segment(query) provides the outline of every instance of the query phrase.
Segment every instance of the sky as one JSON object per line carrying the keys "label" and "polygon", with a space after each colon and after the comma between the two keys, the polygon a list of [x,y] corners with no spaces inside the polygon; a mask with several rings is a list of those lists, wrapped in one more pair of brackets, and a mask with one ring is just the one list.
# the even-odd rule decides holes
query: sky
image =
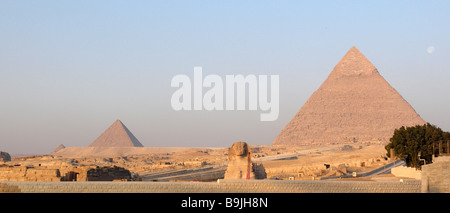
{"label": "sky", "polygon": [[[356,46],[377,68],[380,73],[412,106],[422,118],[446,131],[450,131],[450,100],[447,95],[450,90],[450,1],[192,1],[15,1],[1,0],[0,5],[0,150],[15,154],[43,154],[52,152],[60,143],[66,146],[87,146],[115,121],[119,118],[145,147],[227,147],[237,141],[245,141],[251,145],[269,145],[311,95],[318,88],[339,61],[352,46]],[[279,118],[274,121],[259,121],[260,111],[193,111],[174,111],[171,106],[171,97],[177,88],[170,87],[172,78],[180,74],[193,78],[195,66],[203,67],[203,75],[215,74],[224,78],[228,75],[279,75]]]}

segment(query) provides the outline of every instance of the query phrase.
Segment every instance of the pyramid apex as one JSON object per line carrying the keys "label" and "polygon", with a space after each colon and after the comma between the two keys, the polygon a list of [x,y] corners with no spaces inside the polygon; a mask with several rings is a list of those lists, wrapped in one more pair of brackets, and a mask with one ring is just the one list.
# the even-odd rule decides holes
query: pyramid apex
{"label": "pyramid apex", "polygon": [[346,56],[347,54],[350,55],[356,55],[362,58],[362,57],[366,59],[367,59],[356,46],[353,46],[347,51]]}
{"label": "pyramid apex", "polygon": [[113,124],[113,125],[116,124],[120,124],[124,126],[125,126],[121,120],[117,119]]}
{"label": "pyramid apex", "polygon": [[356,46],[352,46],[343,57],[335,67],[331,73],[331,74],[340,76],[363,75],[368,75],[373,74],[378,72],[376,68],[359,50]]}

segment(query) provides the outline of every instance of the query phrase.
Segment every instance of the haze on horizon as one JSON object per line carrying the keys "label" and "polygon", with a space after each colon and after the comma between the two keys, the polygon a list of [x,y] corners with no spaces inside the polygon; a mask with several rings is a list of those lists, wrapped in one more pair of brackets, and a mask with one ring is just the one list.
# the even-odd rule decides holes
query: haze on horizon
{"label": "haze on horizon", "polygon": [[[237,141],[245,141],[251,145],[272,143],[278,134],[325,79],[337,63],[352,46],[356,46],[425,121],[450,131],[450,101],[447,97],[450,90],[450,62],[450,27],[450,1],[378,1],[374,2],[338,1],[323,2],[283,1],[228,1],[224,2],[202,1],[148,1],[143,2],[77,1],[1,1],[0,8],[0,150],[12,153],[49,153],[60,144],[67,146],[88,146],[118,118],[123,122],[145,147],[226,147]],[[271,122],[259,122],[260,111],[174,111],[169,102],[174,89],[170,85],[171,78],[179,73],[193,77],[194,66],[203,66],[203,75],[280,75],[280,107],[278,120]]]}

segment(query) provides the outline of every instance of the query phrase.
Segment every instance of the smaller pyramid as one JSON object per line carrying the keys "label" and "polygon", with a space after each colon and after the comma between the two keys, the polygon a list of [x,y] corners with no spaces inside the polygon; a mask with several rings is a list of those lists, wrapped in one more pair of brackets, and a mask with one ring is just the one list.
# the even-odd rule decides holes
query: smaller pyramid
{"label": "smaller pyramid", "polygon": [[89,147],[143,147],[143,146],[138,140],[120,120],[117,120],[97,138],[94,142],[89,145]]}
{"label": "smaller pyramid", "polygon": [[63,149],[66,148],[63,144],[60,144],[58,147],[57,146],[53,152],[54,153],[58,152],[58,151]]}

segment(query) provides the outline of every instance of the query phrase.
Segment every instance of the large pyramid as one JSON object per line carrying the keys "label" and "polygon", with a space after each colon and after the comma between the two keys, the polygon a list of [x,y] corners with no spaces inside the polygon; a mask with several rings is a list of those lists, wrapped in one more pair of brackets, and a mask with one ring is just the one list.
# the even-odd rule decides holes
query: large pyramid
{"label": "large pyramid", "polygon": [[128,129],[120,120],[117,120],[97,138],[94,142],[90,144],[90,147],[143,147],[143,146],[138,140]]}
{"label": "large pyramid", "polygon": [[315,91],[294,117],[285,127],[274,141],[272,145],[291,145],[337,143],[354,142],[378,142],[387,143],[392,136],[395,129],[404,126],[411,126],[426,123],[402,97],[379,73],[371,63],[356,47],[352,47],[338,63],[317,91]]}

